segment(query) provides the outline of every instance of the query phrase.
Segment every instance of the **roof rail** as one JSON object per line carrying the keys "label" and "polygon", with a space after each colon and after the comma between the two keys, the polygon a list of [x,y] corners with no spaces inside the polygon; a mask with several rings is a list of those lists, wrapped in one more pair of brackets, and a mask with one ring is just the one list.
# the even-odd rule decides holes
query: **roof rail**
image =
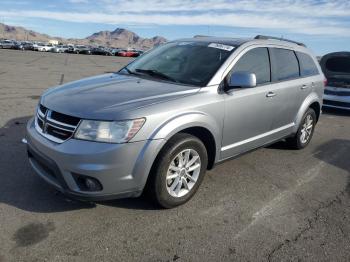
{"label": "roof rail", "polygon": [[265,39],[265,40],[269,39],[273,39],[283,41],[289,42],[302,46],[306,47],[306,45],[300,42],[295,41],[287,39],[277,37],[262,35],[258,35],[253,39]]}
{"label": "roof rail", "polygon": [[202,35],[196,35],[192,37],[195,38],[205,38],[212,37],[214,36]]}

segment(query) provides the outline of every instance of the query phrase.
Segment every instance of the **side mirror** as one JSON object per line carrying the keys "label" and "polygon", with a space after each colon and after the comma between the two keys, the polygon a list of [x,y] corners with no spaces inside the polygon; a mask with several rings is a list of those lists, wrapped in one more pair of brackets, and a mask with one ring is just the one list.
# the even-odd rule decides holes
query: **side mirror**
{"label": "side mirror", "polygon": [[256,86],[256,76],[254,73],[244,72],[234,72],[229,79],[227,86],[228,86],[228,89],[239,88],[251,88]]}

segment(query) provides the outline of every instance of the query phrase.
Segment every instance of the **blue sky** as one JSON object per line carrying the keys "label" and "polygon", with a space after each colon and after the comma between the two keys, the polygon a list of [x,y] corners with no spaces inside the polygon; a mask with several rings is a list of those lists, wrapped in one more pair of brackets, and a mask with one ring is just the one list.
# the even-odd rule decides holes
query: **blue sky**
{"label": "blue sky", "polygon": [[209,0],[205,1],[185,0],[59,0],[52,1],[36,0],[0,0],[0,22],[12,25],[20,25],[33,30],[55,36],[82,38],[100,30],[113,30],[118,27],[129,29],[144,37],[151,37],[157,35],[163,36],[170,40],[183,37],[191,37],[198,34],[234,37],[251,37],[257,34],[264,34],[289,38],[306,43],[310,47],[319,55],[334,51],[350,51],[350,0],[221,0]]}

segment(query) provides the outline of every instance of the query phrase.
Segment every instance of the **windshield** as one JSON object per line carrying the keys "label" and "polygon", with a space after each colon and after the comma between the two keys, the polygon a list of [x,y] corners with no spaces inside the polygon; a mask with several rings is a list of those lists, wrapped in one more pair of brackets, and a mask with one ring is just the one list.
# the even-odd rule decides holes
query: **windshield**
{"label": "windshield", "polygon": [[129,73],[136,74],[146,74],[152,77],[180,83],[198,86],[206,86],[219,68],[234,50],[233,46],[212,43],[200,42],[172,42],[161,46],[145,54],[127,66],[126,69]]}

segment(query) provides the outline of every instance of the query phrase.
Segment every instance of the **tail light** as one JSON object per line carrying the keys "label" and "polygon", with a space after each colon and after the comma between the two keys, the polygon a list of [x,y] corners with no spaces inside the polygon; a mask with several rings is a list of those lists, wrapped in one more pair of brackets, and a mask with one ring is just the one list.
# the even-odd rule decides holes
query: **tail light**
{"label": "tail light", "polygon": [[325,78],[323,82],[324,83],[324,87],[326,87],[328,83],[328,80]]}

